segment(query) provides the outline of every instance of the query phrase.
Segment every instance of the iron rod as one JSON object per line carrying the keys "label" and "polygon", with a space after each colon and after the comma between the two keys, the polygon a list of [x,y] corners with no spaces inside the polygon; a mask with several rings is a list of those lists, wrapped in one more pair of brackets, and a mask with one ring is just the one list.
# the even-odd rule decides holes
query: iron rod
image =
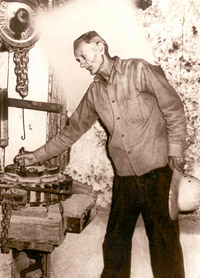
{"label": "iron rod", "polygon": [[46,193],[62,195],[66,195],[68,196],[72,195],[71,190],[65,191],[54,190],[54,189],[41,188],[29,186],[17,185],[1,184],[0,185],[0,189],[13,189],[11,188],[17,189],[21,189],[27,191],[33,191]]}

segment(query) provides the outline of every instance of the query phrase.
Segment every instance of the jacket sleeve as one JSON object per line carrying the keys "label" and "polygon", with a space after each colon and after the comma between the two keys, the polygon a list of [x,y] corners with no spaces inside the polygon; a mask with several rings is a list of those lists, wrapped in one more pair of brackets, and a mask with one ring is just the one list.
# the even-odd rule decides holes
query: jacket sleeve
{"label": "jacket sleeve", "polygon": [[152,65],[148,63],[144,62],[141,69],[141,86],[143,90],[153,95],[157,100],[158,105],[163,114],[164,118],[166,122],[166,126],[168,139],[168,156],[182,156],[185,148],[186,136],[186,123],[184,109],[183,104],[179,96],[173,87],[169,83],[166,78],[164,73],[160,67]]}
{"label": "jacket sleeve", "polygon": [[92,96],[90,93],[90,88],[89,88],[77,108],[72,115],[69,120],[69,122],[56,136],[49,140],[46,144],[39,148],[34,151],[35,156],[41,164],[50,159],[57,156],[63,152],[80,138],[95,122],[99,118],[94,108],[93,103]]}

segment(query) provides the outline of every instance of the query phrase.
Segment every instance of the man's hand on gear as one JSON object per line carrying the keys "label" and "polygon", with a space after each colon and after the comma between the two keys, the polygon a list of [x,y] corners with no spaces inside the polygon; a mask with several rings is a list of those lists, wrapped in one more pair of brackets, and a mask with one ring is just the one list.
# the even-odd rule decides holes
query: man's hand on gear
{"label": "man's hand on gear", "polygon": [[175,156],[169,156],[168,159],[168,163],[169,167],[173,170],[175,169],[180,172],[183,172],[183,170],[185,163],[185,159],[183,157]]}
{"label": "man's hand on gear", "polygon": [[16,157],[15,155],[14,162],[20,166],[30,166],[36,164],[38,164],[39,163],[33,152],[29,152],[24,154],[18,154]]}

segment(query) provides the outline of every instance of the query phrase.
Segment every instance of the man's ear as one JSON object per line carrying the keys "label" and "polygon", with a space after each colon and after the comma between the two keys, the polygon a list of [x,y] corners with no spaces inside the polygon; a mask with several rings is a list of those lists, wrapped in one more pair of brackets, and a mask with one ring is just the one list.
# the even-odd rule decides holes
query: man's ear
{"label": "man's ear", "polygon": [[103,56],[105,52],[105,46],[102,42],[98,42],[97,46],[99,51]]}

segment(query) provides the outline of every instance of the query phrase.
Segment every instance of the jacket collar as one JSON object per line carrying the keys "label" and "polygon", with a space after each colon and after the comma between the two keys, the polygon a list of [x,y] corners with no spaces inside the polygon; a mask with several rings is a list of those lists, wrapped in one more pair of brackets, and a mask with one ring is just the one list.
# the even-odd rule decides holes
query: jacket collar
{"label": "jacket collar", "polygon": [[[113,57],[114,61],[113,68],[114,66],[115,70],[119,72],[120,74],[121,72],[121,67],[122,61],[118,56],[114,56],[116,57]],[[94,82],[101,82],[105,84],[106,83],[107,83],[102,77],[101,75],[97,73],[94,78]]]}

